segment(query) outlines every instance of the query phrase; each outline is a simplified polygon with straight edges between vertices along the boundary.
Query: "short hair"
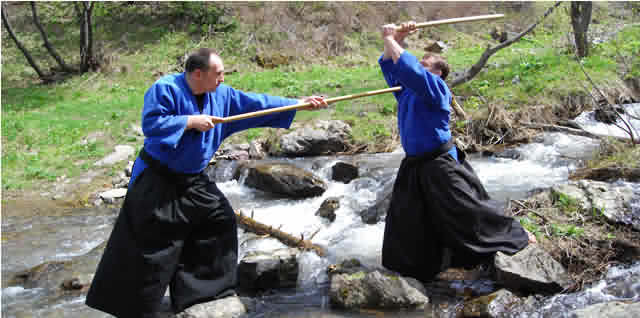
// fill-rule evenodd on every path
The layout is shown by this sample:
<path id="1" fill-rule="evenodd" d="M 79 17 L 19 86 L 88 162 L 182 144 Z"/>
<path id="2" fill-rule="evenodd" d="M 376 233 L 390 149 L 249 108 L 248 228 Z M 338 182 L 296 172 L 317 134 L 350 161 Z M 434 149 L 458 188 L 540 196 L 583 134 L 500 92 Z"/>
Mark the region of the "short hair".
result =
<path id="1" fill-rule="evenodd" d="M 198 69 L 205 71 L 209 70 L 210 65 L 210 59 L 211 55 L 219 56 L 213 49 L 207 48 L 201 48 L 196 51 L 190 54 L 185 63 L 185 72 L 190 73 Z"/>
<path id="2" fill-rule="evenodd" d="M 441 71 L 441 77 L 444 81 L 445 80 L 450 72 L 450 68 L 445 58 L 444 58 L 438 54 L 430 53 L 426 53 L 423 57 L 423 59 L 434 58 L 435 60 L 433 66 L 436 69 Z"/>

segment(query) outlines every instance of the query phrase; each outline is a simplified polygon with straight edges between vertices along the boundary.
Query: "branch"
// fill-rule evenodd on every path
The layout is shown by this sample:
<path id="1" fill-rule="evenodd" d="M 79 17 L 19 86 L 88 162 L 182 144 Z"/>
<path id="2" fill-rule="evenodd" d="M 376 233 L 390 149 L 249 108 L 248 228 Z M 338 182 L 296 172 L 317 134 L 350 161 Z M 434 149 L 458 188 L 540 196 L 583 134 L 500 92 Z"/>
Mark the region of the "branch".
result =
<path id="1" fill-rule="evenodd" d="M 29 2 L 31 5 L 33 20 L 43 39 L 44 45 L 50 54 L 57 62 L 59 64 L 63 71 L 73 71 L 64 61 L 57 53 L 50 43 L 46 34 L 41 24 L 37 14 L 36 5 L 34 1 Z"/>
<path id="2" fill-rule="evenodd" d="M 635 145 L 636 143 L 634 135 L 634 130 L 625 118 L 619 113 L 614 108 L 609 101 L 606 95 L 602 92 L 589 75 L 584 68 L 584 67 L 580 61 L 579 57 L 576 55 L 577 62 L 579 65 L 582 71 L 589 81 L 593 87 L 594 87 L 607 103 L 607 107 L 617 115 L 615 116 L 622 121 L 626 128 L 624 128 L 616 123 L 613 124 L 628 134 L 631 140 L 631 145 Z"/>
<path id="3" fill-rule="evenodd" d="M 299 238 L 264 224 L 258 222 L 251 217 L 245 216 L 241 213 L 235 212 L 239 225 L 246 230 L 254 233 L 260 235 L 268 234 L 288 246 L 299 248 L 303 250 L 312 250 L 321 257 L 326 255 L 326 250 L 322 247 L 313 243 L 309 240 L 305 240 L 303 235 Z M 311 237 L 310 239 L 317 234 L 317 230 Z"/>
<path id="4" fill-rule="evenodd" d="M 477 62 L 468 70 L 461 76 L 452 80 L 450 87 L 454 87 L 467 82 L 477 75 L 486 64 L 489 58 L 494 54 L 500 50 L 516 42 L 530 32 L 549 15 L 552 13 L 555 8 L 559 6 L 562 2 L 560 1 L 555 3 L 552 7 L 548 8 L 542 17 L 536 22 L 530 26 L 524 31 L 520 33 L 513 38 L 502 43 L 494 47 L 487 45 L 487 47 Z"/>
<path id="5" fill-rule="evenodd" d="M 6 7 L 3 3 L 1 6 L 1 15 L 2 21 L 7 31 L 12 39 L 28 61 L 30 65 L 36 72 L 41 80 L 45 82 L 49 81 L 48 77 L 42 72 L 28 51 L 18 39 L 14 33 L 6 15 Z"/>

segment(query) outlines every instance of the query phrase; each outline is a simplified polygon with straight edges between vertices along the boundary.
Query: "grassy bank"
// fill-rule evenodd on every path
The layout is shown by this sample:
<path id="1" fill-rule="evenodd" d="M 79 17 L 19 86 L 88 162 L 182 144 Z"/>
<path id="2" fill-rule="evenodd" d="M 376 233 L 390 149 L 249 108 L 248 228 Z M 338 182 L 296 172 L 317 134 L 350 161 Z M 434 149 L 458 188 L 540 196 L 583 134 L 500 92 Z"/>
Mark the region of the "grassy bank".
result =
<path id="1" fill-rule="evenodd" d="M 262 25 L 239 22 L 236 30 L 205 35 L 192 31 L 192 26 L 162 23 L 161 16 L 145 18 L 143 11 L 129 17 L 132 26 L 124 29 L 122 21 L 105 12 L 95 18 L 106 67 L 100 70 L 48 85 L 38 84 L 33 71 L 4 31 L 2 45 L 2 188 L 9 191 L 37 190 L 63 178 L 73 178 L 93 169 L 93 163 L 112 151 L 115 144 L 129 144 L 139 149 L 143 139 L 135 134 L 131 125 L 139 125 L 143 94 L 158 76 L 181 70 L 180 58 L 196 47 L 224 48 L 221 53 L 229 72 L 226 83 L 243 90 L 293 97 L 319 94 L 331 97 L 385 88 L 377 63 L 382 45 L 375 27 L 342 34 L 340 55 L 331 54 L 331 47 L 323 51 L 304 34 L 298 36 L 310 42 L 302 43 L 297 55 L 282 49 L 278 38 Z M 534 33 L 492 57 L 486 70 L 472 81 L 452 90 L 464 100 L 463 106 L 470 113 L 480 112 L 491 103 L 508 109 L 516 109 L 539 104 L 561 105 L 567 96 L 575 93 L 586 94 L 584 75 L 568 49 L 567 36 L 571 26 L 564 10 L 557 10 Z M 318 112 L 300 112 L 295 121 L 303 122 L 320 118 L 345 120 L 352 124 L 355 144 L 373 144 L 387 142 L 395 135 L 395 100 L 388 94 L 334 104 L 329 110 Z M 628 26 L 609 40 L 593 47 L 591 55 L 581 63 L 599 85 L 616 85 L 623 76 L 639 76 L 638 53 L 640 49 L 640 26 Z M 443 53 L 449 60 L 454 70 L 461 70 L 475 62 L 488 44 L 497 44 L 487 35 L 490 28 L 504 24 L 496 22 L 458 28 L 450 26 L 433 28 L 411 39 L 409 51 L 422 56 L 424 41 L 435 38 L 446 39 L 449 49 Z M 47 56 L 41 47 L 41 38 L 26 21 L 22 25 L 15 21 L 17 35 L 40 58 Z M 64 55 L 73 58 L 77 47 L 77 33 L 60 31 L 50 34 L 50 39 Z M 613 30 L 630 21 L 624 17 L 611 17 L 604 4 L 597 6 L 594 16 L 600 22 L 591 27 L 600 30 Z M 536 2 L 531 11 L 511 14 L 505 21 L 507 26 L 539 14 L 549 5 Z M 274 56 L 279 54 L 293 58 L 272 69 L 262 68 L 255 61 L 256 56 Z M 243 142 L 269 133 L 262 129 L 255 129 L 236 136 L 229 142 Z M 123 163 L 104 170 L 107 175 L 122 169 Z M 59 29 L 60 22 L 48 25 L 51 30 Z M 53 61 L 41 62 L 44 67 L 52 66 Z M 29 15 L 25 8 L 13 12 Z"/>

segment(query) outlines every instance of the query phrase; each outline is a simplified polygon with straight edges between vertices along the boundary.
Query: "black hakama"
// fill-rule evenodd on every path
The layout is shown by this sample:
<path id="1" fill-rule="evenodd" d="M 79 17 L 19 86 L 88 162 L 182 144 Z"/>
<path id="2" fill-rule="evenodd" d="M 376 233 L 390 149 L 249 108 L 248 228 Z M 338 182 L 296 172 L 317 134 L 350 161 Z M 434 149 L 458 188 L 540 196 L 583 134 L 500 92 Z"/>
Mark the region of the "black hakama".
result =
<path id="1" fill-rule="evenodd" d="M 138 317 L 158 311 L 167 287 L 169 285 L 173 312 L 177 313 L 195 304 L 209 301 L 229 292 L 236 282 L 237 250 L 237 228 L 235 215 L 228 201 L 213 182 L 205 173 L 193 174 L 175 174 L 152 159 L 142 151 L 141 156 L 149 166 L 136 179 L 133 187 L 129 189 L 86 298 L 86 305 L 119 317 Z"/>
<path id="2" fill-rule="evenodd" d="M 512 255 L 528 245 L 528 235 L 518 221 L 511 217 L 504 216 L 496 202 L 492 201 L 472 168 L 465 160 L 465 153 L 458 151 L 458 163 L 446 150 L 419 157 L 405 157 L 402 162 L 395 182 L 391 202 L 386 218 L 382 256 L 383 266 L 407 276 L 426 282 L 450 265 L 455 267 L 475 265 L 485 260 L 496 252 L 500 251 Z M 445 249 L 449 249 L 453 257 L 450 264 L 446 264 Z"/>

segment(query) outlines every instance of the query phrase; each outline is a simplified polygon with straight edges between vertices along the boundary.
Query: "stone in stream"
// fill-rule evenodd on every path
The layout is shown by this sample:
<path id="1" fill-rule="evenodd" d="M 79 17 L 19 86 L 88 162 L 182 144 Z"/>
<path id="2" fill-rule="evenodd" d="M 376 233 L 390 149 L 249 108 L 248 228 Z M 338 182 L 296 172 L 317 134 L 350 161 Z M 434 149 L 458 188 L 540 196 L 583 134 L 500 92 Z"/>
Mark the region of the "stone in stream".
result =
<path id="1" fill-rule="evenodd" d="M 395 273 L 382 269 L 369 269 L 363 266 L 356 260 L 347 260 L 342 263 L 329 267 L 330 283 L 329 295 L 331 304 L 337 307 L 353 310 L 366 309 L 390 309 L 395 310 L 400 309 L 423 310 L 429 303 L 429 299 L 426 295 L 426 291 L 421 283 L 413 278 L 400 276 Z"/>
<path id="2" fill-rule="evenodd" d="M 322 179 L 310 172 L 291 164 L 281 163 L 276 163 L 258 164 L 253 165 L 249 164 L 243 167 L 239 167 L 236 174 L 236 180 L 247 169 L 247 176 L 244 182 L 247 186 L 252 187 L 270 193 L 292 198 L 305 198 L 319 196 L 323 194 L 327 189 L 327 185 Z"/>
<path id="3" fill-rule="evenodd" d="M 325 199 L 318 210 L 315 214 L 317 216 L 323 217 L 331 222 L 335 221 L 336 217 L 335 211 L 340 207 L 340 198 L 334 197 L 329 198 Z"/>
<path id="4" fill-rule="evenodd" d="M 511 256 L 501 252 L 497 252 L 494 259 L 494 266 L 496 270 L 496 281 L 511 290 L 525 293 L 536 294 L 553 294 L 561 291 L 569 287 L 572 283 L 571 279 L 562 265 L 556 261 L 547 253 L 535 244 L 529 244 L 526 248 Z"/>

